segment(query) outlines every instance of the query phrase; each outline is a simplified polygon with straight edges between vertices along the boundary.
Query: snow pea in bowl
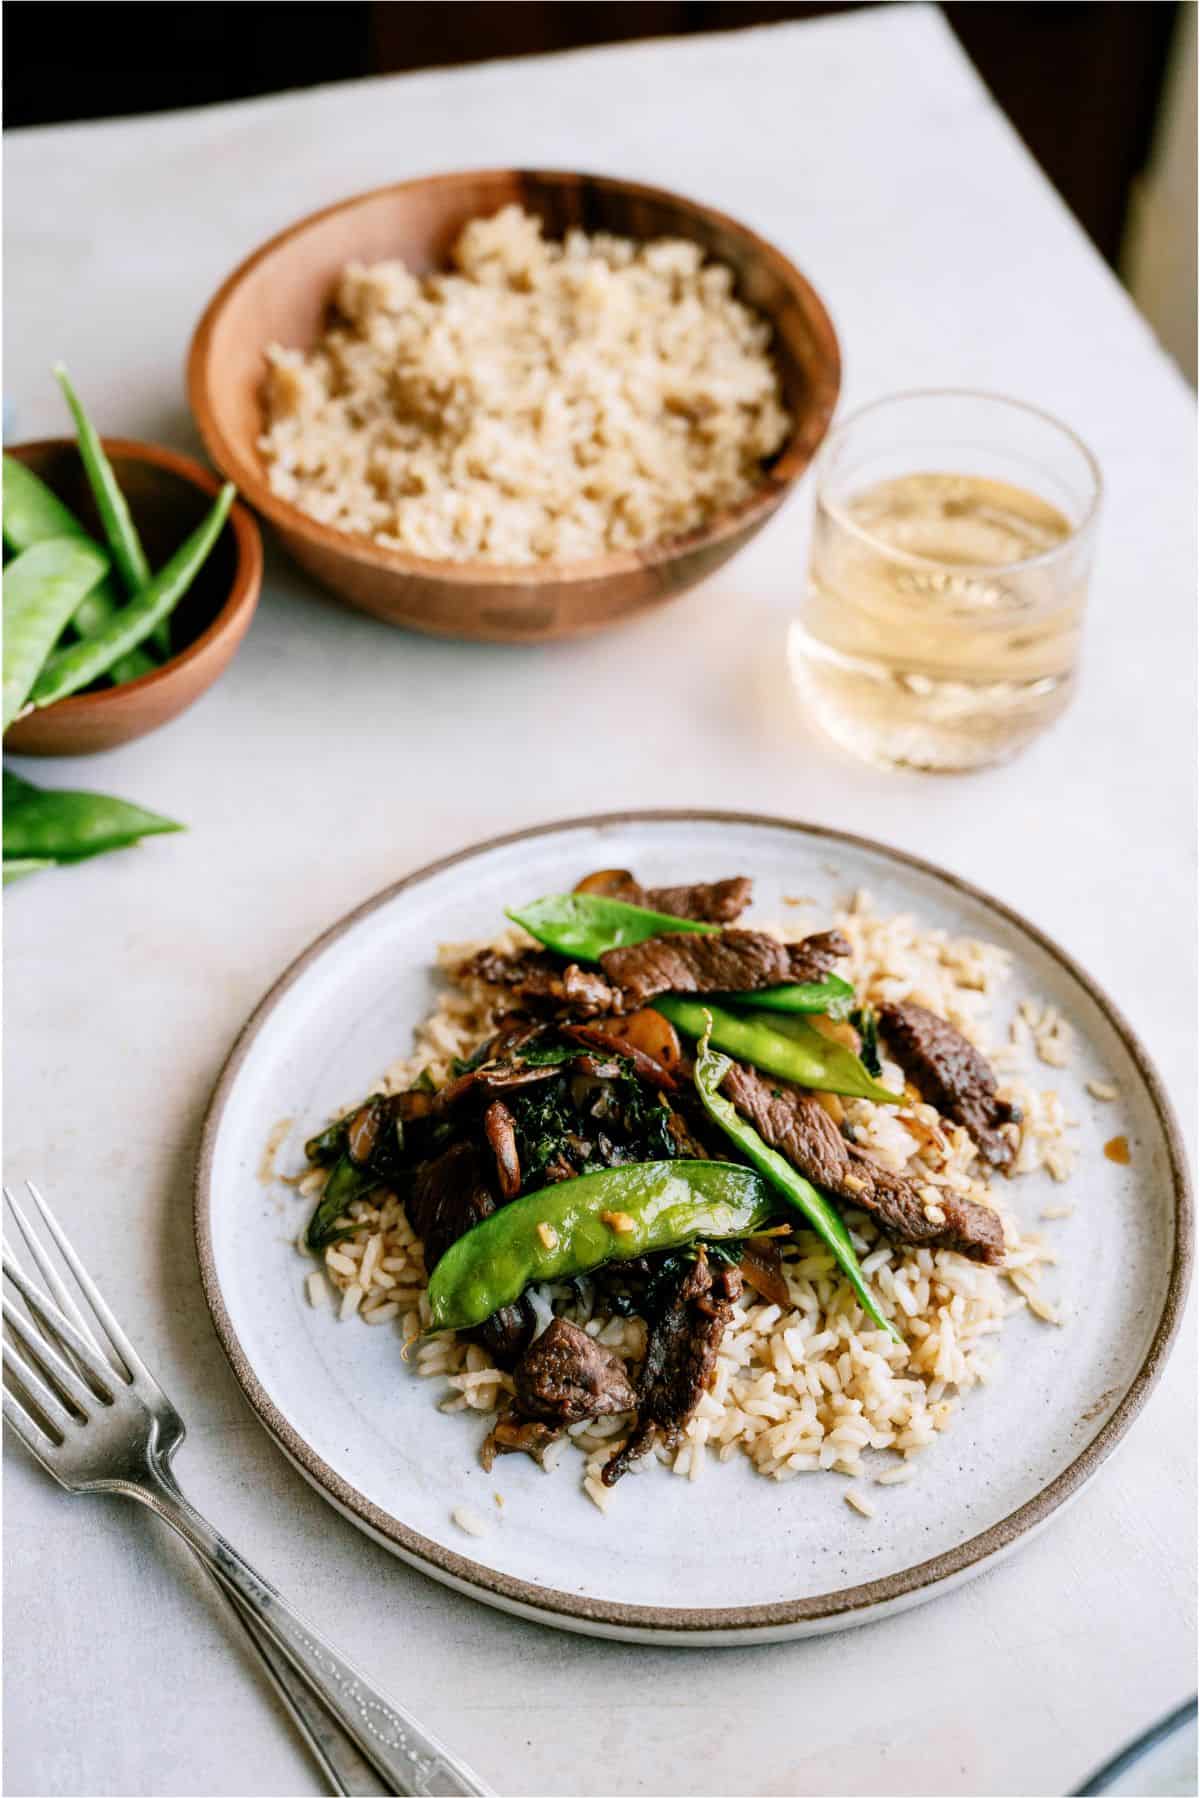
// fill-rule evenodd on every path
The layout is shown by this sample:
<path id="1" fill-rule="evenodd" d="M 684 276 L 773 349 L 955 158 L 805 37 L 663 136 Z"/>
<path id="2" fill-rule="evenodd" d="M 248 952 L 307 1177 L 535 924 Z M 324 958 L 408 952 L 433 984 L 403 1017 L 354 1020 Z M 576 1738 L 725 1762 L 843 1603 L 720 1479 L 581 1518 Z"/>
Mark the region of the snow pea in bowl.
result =
<path id="1" fill-rule="evenodd" d="M 113 748 L 146 734 L 185 711 L 220 677 L 238 649 L 257 606 L 262 574 L 262 545 L 257 525 L 247 507 L 235 502 L 204 564 L 172 614 L 166 650 L 135 678 L 82 690 L 16 718 L 5 733 L 6 752 L 43 756 L 86 754 Z M 220 491 L 220 480 L 196 460 L 163 446 L 119 438 L 103 438 L 103 446 L 153 569 L 162 567 L 209 514 Z M 29 471 L 62 503 L 97 544 L 105 539 L 76 440 L 57 438 L 6 446 L 5 455 Z"/>

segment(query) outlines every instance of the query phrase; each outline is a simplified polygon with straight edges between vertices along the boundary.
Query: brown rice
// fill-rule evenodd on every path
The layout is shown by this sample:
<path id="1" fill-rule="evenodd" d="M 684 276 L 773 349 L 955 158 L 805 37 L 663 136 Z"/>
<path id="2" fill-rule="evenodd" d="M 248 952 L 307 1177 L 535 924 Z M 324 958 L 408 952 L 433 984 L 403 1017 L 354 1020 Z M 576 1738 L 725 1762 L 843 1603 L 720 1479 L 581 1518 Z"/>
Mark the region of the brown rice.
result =
<path id="1" fill-rule="evenodd" d="M 732 272 L 685 239 L 645 242 L 571 230 L 561 244 L 542 239 L 540 221 L 512 206 L 466 225 L 452 253 L 456 272 L 416 277 L 399 261 L 347 266 L 335 288 L 335 322 L 311 352 L 270 347 L 265 396 L 266 428 L 260 442 L 273 491 L 324 524 L 424 557 L 509 564 L 577 560 L 676 536 L 749 495 L 788 432 L 766 321 L 734 297 Z"/>

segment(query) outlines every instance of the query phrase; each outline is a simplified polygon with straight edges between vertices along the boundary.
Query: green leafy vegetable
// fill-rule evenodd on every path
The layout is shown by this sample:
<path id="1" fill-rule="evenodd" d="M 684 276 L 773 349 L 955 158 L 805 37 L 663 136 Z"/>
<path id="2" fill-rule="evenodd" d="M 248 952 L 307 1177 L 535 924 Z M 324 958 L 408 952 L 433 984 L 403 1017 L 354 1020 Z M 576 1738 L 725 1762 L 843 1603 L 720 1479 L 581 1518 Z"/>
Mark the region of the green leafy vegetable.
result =
<path id="1" fill-rule="evenodd" d="M 882 1314 L 865 1280 L 845 1222 L 831 1203 L 782 1156 L 769 1147 L 757 1132 L 720 1093 L 720 1085 L 730 1066 L 730 1059 L 711 1050 L 709 1031 L 705 1031 L 698 1046 L 694 1075 L 695 1085 L 707 1112 L 755 1168 L 805 1219 L 831 1250 L 869 1317 L 899 1343 L 904 1340 L 891 1322 Z"/>

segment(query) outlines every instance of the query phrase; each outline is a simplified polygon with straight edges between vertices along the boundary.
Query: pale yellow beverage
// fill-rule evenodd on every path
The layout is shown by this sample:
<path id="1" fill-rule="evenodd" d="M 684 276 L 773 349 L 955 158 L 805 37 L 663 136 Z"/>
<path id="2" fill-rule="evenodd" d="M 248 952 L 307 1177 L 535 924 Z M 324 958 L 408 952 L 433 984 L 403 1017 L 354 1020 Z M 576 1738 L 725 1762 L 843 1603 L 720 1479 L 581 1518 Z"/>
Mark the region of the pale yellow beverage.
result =
<path id="1" fill-rule="evenodd" d="M 843 746 L 876 762 L 938 770 L 979 767 L 1015 752 L 1062 712 L 1070 699 L 1077 667 L 1090 553 L 1068 513 L 1031 488 L 988 475 L 917 469 L 836 493 L 818 491 L 806 596 L 790 635 L 790 665 L 805 708 Z"/>

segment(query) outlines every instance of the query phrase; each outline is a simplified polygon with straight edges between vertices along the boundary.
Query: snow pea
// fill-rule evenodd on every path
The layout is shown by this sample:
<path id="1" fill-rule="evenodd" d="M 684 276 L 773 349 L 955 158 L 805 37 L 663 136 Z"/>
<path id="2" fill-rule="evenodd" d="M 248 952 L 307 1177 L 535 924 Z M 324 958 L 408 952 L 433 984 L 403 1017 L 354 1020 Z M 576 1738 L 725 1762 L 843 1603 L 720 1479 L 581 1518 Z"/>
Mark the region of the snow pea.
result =
<path id="1" fill-rule="evenodd" d="M 6 454 L 3 458 L 3 538 L 10 549 L 19 552 L 49 537 L 87 536 L 82 524 L 56 494 L 16 457 Z"/>
<path id="2" fill-rule="evenodd" d="M 76 538 L 100 550 L 78 519 L 37 476 L 15 457 L 3 456 L 3 532 L 5 541 L 17 552 L 52 537 Z M 123 598 L 109 573 L 84 596 L 70 621 L 81 637 L 92 637 L 119 609 Z M 152 671 L 156 664 L 143 650 L 134 650 L 108 671 L 115 685 Z"/>
<path id="3" fill-rule="evenodd" d="M 672 1160 L 615 1167 L 562 1182 L 514 1200 L 461 1236 L 436 1263 L 428 1288 L 432 1330 L 466 1329 L 482 1322 L 498 1308 L 516 1301 L 530 1284 L 572 1278 L 610 1262 L 628 1260 L 650 1252 L 683 1247 L 700 1238 L 727 1239 L 751 1234 L 763 1227 L 779 1208 L 770 1187 L 751 1169 L 724 1162 Z"/>
<path id="4" fill-rule="evenodd" d="M 17 880 L 58 865 L 52 860 L 37 858 L 21 858 L 2 861 L 3 882 L 5 886 Z"/>
<path id="5" fill-rule="evenodd" d="M 690 1037 L 703 1038 L 711 1020 L 710 1037 L 716 1047 L 765 1071 L 810 1088 L 887 1103 L 902 1103 L 904 1095 L 885 1087 L 868 1073 L 860 1059 L 846 1048 L 823 1037 L 799 1014 L 757 1012 L 749 1007 L 735 1011 L 710 1003 L 667 994 L 654 1001 L 654 1008 Z"/>
<path id="6" fill-rule="evenodd" d="M 664 914 L 601 895 L 570 893 L 545 896 L 520 909 L 510 908 L 505 914 L 551 950 L 580 961 L 597 962 L 602 954 L 612 949 L 631 945 L 669 933 L 719 934 L 719 926 Z"/>
<path id="7" fill-rule="evenodd" d="M 65 366 L 58 362 L 53 370 L 75 422 L 80 454 L 113 560 L 129 596 L 134 597 L 150 580 L 151 570 L 128 506 L 98 434 L 74 390 Z"/>
<path id="8" fill-rule="evenodd" d="M 765 1143 L 759 1134 L 718 1091 L 731 1064 L 728 1057 L 714 1052 L 710 1045 L 710 1034 L 707 1030 L 699 1043 L 694 1072 L 694 1084 L 709 1115 L 770 1185 L 804 1216 L 807 1223 L 826 1244 L 847 1277 L 867 1315 L 897 1342 L 904 1341 L 895 1327 L 881 1312 L 866 1282 L 844 1219 L 828 1200 L 783 1157 Z"/>
<path id="9" fill-rule="evenodd" d="M 226 483 L 207 516 L 135 598 L 131 600 L 93 637 L 52 654 L 33 688 L 33 704 L 42 708 L 74 692 L 110 670 L 115 661 L 143 642 L 186 593 L 221 532 L 235 493 L 234 485 Z"/>
<path id="10" fill-rule="evenodd" d="M 4 625 L 2 729 L 6 729 L 22 708 L 50 652 L 86 593 L 107 573 L 107 560 L 98 548 L 73 537 L 53 537 L 34 544 L 16 556 L 3 573 L 3 621 Z"/>
<path id="11" fill-rule="evenodd" d="M 722 995 L 722 1002 L 784 1013 L 813 1013 L 839 1019 L 847 1016 L 855 998 L 854 986 L 831 972 L 818 981 L 788 984 L 747 993 Z"/>
<path id="12" fill-rule="evenodd" d="M 132 844 L 144 836 L 180 830 L 183 826 L 158 814 L 106 795 L 58 789 L 42 789 L 4 770 L 3 856 L 6 861 L 49 859 L 58 862 L 72 862 Z"/>

